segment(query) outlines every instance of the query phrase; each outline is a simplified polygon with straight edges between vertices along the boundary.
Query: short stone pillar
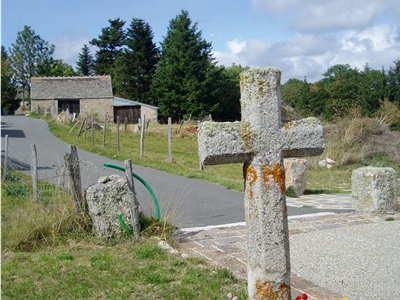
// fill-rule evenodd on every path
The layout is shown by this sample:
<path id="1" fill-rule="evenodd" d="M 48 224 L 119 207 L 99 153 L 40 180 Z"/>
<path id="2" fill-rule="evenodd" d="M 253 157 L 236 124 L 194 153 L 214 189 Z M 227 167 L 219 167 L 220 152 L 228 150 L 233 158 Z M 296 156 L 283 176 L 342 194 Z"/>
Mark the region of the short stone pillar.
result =
<path id="1" fill-rule="evenodd" d="M 119 237 L 126 234 L 125 230 L 118 219 L 118 215 L 121 215 L 123 221 L 129 228 L 133 228 L 131 213 L 131 205 L 127 193 L 127 180 L 117 175 L 111 175 L 109 176 L 101 177 L 97 183 L 88 187 L 85 191 L 85 199 L 89 215 L 93 224 L 93 229 L 96 237 L 106 240 Z"/>
<path id="2" fill-rule="evenodd" d="M 389 168 L 367 167 L 363 167 L 353 171 L 352 176 L 352 198 L 353 206 L 357 211 L 372 212 L 379 212 L 383 213 L 397 209 L 399 204 L 397 200 L 397 181 L 395 169 Z"/>
<path id="3" fill-rule="evenodd" d="M 292 187 L 295 192 L 298 196 L 303 195 L 306 188 L 307 175 L 308 169 L 307 160 L 302 158 L 284 158 L 285 176 L 285 184 L 286 188 Z"/>

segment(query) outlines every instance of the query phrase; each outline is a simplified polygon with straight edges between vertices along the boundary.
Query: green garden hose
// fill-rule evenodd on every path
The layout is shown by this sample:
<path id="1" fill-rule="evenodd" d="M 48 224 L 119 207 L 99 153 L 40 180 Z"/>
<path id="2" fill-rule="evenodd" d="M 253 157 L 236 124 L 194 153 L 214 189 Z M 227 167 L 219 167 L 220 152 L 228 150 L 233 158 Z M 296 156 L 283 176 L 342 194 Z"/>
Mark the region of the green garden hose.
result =
<path id="1" fill-rule="evenodd" d="M 159 206 L 157 199 L 154 193 L 149 184 L 136 174 L 132 172 L 133 177 L 140 181 L 147 189 L 149 192 L 153 200 L 155 206 L 156 216 L 159 221 L 161 218 Z M 117 165 L 106 163 L 105 162 L 104 167 L 108 167 L 112 168 L 125 172 L 125 168 Z"/>
<path id="2" fill-rule="evenodd" d="M 133 235 L 133 233 L 128 227 L 123 220 L 121 215 L 118 215 L 118 219 L 121 225 L 129 235 Z"/>

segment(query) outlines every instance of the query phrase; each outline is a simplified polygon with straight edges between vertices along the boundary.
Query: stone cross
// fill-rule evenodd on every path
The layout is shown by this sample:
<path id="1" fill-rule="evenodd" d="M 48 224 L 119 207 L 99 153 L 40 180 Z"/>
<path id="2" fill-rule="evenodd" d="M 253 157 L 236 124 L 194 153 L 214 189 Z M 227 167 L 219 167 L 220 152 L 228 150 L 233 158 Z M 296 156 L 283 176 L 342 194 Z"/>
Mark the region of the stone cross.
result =
<path id="1" fill-rule="evenodd" d="M 324 151 L 323 129 L 318 119 L 310 118 L 282 123 L 281 116 L 280 81 L 281 72 L 276 68 L 252 69 L 241 74 L 240 80 L 242 121 L 229 123 L 205 122 L 200 125 L 198 136 L 200 165 L 244 162 L 245 194 L 245 202 L 246 224 L 248 235 L 248 287 L 249 299 L 291 299 L 290 282 L 290 267 L 287 210 L 285 194 L 285 171 L 283 165 L 283 157 L 299 157 L 320 155 Z"/>

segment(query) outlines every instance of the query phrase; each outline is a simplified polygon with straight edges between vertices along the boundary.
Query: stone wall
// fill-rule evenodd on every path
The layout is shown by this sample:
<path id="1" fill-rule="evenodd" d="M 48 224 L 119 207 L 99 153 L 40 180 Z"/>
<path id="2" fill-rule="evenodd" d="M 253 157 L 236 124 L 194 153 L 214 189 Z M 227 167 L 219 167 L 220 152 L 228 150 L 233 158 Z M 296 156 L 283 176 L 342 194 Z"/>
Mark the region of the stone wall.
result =
<path id="1" fill-rule="evenodd" d="M 35 112 L 39 114 L 43 114 L 47 113 L 53 116 L 57 115 L 58 113 L 58 102 L 55 100 L 32 100 L 31 103 L 31 112 Z"/>
<path id="2" fill-rule="evenodd" d="M 146 121 L 150 120 L 150 123 L 157 123 L 158 121 L 158 110 L 156 109 L 144 106 L 141 106 L 141 119 L 143 119 L 143 115 L 145 115 Z"/>
<path id="3" fill-rule="evenodd" d="M 97 114 L 99 118 L 103 119 L 107 112 L 113 119 L 113 114 L 112 99 L 102 98 L 104 99 L 80 99 L 80 113 L 84 115 L 85 114 L 89 114 L 93 113 Z M 53 100 L 31 100 L 31 111 L 36 113 L 43 114 L 48 113 L 54 116 L 58 115 L 58 100 L 51 99 Z"/>
<path id="4" fill-rule="evenodd" d="M 81 99 L 80 102 L 80 113 L 83 114 L 89 114 L 93 113 L 97 114 L 99 118 L 103 119 L 106 113 L 108 113 L 110 117 L 114 118 L 113 117 L 113 116 L 112 98 L 105 98 L 101 99 Z"/>

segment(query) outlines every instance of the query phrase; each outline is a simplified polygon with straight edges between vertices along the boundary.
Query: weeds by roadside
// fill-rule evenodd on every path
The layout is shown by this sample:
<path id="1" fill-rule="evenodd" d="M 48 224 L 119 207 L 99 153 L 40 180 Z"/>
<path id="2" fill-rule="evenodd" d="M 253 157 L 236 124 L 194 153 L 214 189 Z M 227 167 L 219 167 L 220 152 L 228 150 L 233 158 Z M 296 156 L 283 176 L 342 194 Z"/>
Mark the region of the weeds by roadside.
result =
<path id="1" fill-rule="evenodd" d="M 155 235 L 167 240 L 171 239 L 173 226 L 164 220 L 159 221 L 153 218 L 142 218 L 143 236 L 137 241 L 127 235 L 116 243 L 107 243 L 96 240 L 91 234 L 90 227 L 87 223 L 82 224 L 76 217 L 72 201 L 69 194 L 58 187 L 42 182 L 39 189 L 46 190 L 39 202 L 33 202 L 30 177 L 11 170 L 2 183 L 2 299 L 90 299 L 94 298 L 125 299 L 129 298 L 142 299 L 225 299 L 228 292 L 232 291 L 242 299 L 246 298 L 246 285 L 235 278 L 229 270 L 216 268 L 207 264 L 204 260 L 197 258 L 183 257 L 179 254 L 170 254 L 158 246 Z"/>

